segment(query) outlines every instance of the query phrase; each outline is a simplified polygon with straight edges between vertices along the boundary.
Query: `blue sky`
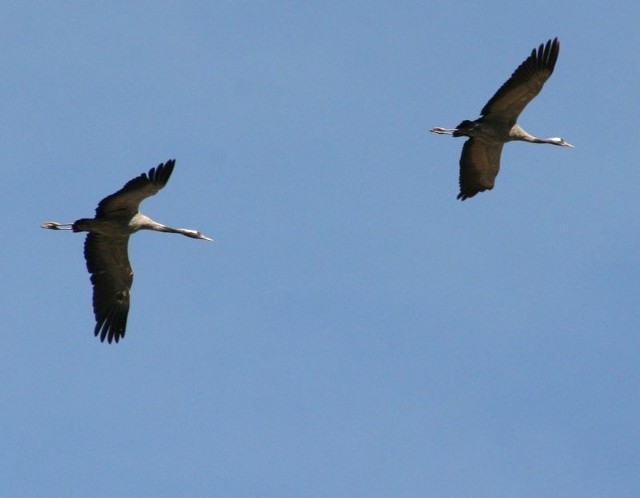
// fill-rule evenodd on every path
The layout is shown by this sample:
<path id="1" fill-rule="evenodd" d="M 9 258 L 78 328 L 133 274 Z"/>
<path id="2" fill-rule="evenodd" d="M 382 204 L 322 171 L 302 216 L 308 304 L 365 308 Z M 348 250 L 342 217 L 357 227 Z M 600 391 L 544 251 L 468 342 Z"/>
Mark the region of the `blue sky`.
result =
<path id="1" fill-rule="evenodd" d="M 640 492 L 640 402 L 638 134 L 640 69 L 637 2 L 559 2 L 112 2 L 106 3 L 4 2 L 0 8 L 3 182 L 0 210 L 5 232 L 1 267 L 3 346 L 0 350 L 0 496 L 442 497 L 637 496 Z M 82 256 L 83 236 L 39 229 L 45 220 L 69 221 L 92 214 L 98 201 L 133 177 L 170 158 L 178 159 L 171 181 L 159 195 L 143 203 L 143 211 L 162 223 L 199 229 L 216 240 L 211 244 L 173 235 L 142 233 L 131 238 L 130 257 L 136 273 L 126 339 L 117 345 L 101 344 L 93 335 L 90 282 Z M 495 189 L 463 202 L 456 201 L 461 139 L 432 135 L 427 130 L 476 118 L 485 102 L 535 46 L 556 35 L 563 44 L 554 75 L 519 120 L 529 133 L 566 138 L 576 149 L 515 143 L 505 147 Z"/>

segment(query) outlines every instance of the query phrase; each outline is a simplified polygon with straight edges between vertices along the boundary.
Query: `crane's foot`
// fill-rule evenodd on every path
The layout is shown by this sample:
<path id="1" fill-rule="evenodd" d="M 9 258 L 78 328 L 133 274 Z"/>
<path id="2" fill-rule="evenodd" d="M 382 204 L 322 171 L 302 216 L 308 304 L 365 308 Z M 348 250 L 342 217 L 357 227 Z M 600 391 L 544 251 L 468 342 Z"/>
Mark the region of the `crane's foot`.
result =
<path id="1" fill-rule="evenodd" d="M 64 224 L 56 222 L 46 222 L 42 224 L 41 223 L 41 227 L 46 229 L 63 230 L 72 230 L 72 224 Z"/>

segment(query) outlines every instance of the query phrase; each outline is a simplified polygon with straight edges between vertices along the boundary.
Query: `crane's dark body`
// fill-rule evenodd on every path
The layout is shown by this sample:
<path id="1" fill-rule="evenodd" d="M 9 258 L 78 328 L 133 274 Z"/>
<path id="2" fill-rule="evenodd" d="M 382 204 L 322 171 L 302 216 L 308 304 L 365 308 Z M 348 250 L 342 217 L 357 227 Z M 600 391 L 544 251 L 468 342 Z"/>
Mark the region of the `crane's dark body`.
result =
<path id="1" fill-rule="evenodd" d="M 529 102 L 538 95 L 546 81 L 553 73 L 560 49 L 559 41 L 555 38 L 533 50 L 530 56 L 525 60 L 487 103 L 481 111 L 481 117 L 473 121 L 467 120 L 460 123 L 455 129 L 433 128 L 432 132 L 440 134 L 449 134 L 455 137 L 469 137 L 464 145 L 460 161 L 460 192 L 458 199 L 465 200 L 483 191 L 492 189 L 499 171 L 502 148 L 505 143 L 516 140 L 534 143 L 547 143 L 560 146 L 574 147 L 560 138 L 539 138 L 532 136 L 517 124 L 517 118 Z"/>
<path id="2" fill-rule="evenodd" d="M 128 241 L 131 234 L 143 229 L 182 234 L 193 238 L 212 240 L 195 230 L 169 227 L 158 223 L 138 212 L 139 204 L 146 198 L 155 194 L 167 184 L 175 165 L 175 160 L 170 160 L 127 182 L 123 188 L 103 199 L 97 206 L 95 218 L 82 218 L 69 225 L 52 222 L 43 223 L 43 228 L 54 229 L 71 229 L 75 232 L 88 231 L 84 247 L 84 255 L 93 286 L 93 306 L 96 322 L 94 333 L 101 341 L 118 342 L 125 334 L 130 301 L 130 291 L 133 280 L 133 271 L 128 258 Z"/>

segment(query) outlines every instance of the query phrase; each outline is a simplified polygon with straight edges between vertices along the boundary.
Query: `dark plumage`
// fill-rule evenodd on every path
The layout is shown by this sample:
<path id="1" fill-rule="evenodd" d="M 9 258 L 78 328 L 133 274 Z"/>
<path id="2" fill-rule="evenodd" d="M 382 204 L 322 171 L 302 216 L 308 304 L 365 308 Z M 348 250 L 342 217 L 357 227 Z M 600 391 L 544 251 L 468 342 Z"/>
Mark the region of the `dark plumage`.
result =
<path id="1" fill-rule="evenodd" d="M 41 227 L 55 230 L 70 229 L 76 232 L 89 231 L 85 241 L 84 254 L 93 287 L 93 306 L 96 322 L 94 333 L 101 341 L 118 342 L 125 334 L 130 301 L 130 290 L 133 280 L 133 273 L 128 257 L 128 241 L 131 234 L 143 229 L 182 234 L 189 237 L 205 240 L 212 240 L 195 230 L 169 227 L 156 222 L 139 212 L 139 204 L 146 198 L 154 195 L 166 185 L 174 169 L 175 160 L 170 160 L 131 180 L 121 189 L 103 199 L 98 205 L 95 218 L 82 218 L 71 224 L 63 224 L 55 222 L 46 222 Z"/>
<path id="2" fill-rule="evenodd" d="M 84 252 L 87 268 L 91 276 L 91 281 L 93 285 L 93 308 L 96 321 L 94 333 L 102 341 L 106 339 L 110 344 L 114 339 L 116 344 L 125 334 L 130 302 L 130 291 L 133 280 L 133 271 L 128 258 L 128 236 L 118 236 L 106 237 L 97 233 L 88 233 L 85 240 Z"/>
<path id="3" fill-rule="evenodd" d="M 544 84 L 553 72 L 558 58 L 560 46 L 559 41 L 555 38 L 533 50 L 531 54 L 514 72 L 482 109 L 480 118 L 474 121 L 464 120 L 456 129 L 432 128 L 432 132 L 440 134 L 449 134 L 455 137 L 463 136 L 470 137 L 464 144 L 460 161 L 460 192 L 457 198 L 463 200 L 474 196 L 479 192 L 492 189 L 500 167 L 500 157 L 504 143 L 515 140 L 537 143 L 547 143 L 560 146 L 574 147 L 559 137 L 538 138 L 529 134 L 516 123 L 518 117 L 529 102 L 538 95 Z"/>

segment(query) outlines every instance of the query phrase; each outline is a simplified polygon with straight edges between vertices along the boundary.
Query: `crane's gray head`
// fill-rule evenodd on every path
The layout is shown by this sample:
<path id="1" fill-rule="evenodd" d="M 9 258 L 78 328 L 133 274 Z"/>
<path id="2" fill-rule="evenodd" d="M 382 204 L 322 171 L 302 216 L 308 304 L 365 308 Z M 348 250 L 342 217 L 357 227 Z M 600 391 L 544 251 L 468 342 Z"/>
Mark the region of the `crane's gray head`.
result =
<path id="1" fill-rule="evenodd" d="M 563 139 L 558 137 L 553 137 L 549 139 L 549 143 L 551 143 L 555 145 L 574 148 L 574 146 Z"/>

